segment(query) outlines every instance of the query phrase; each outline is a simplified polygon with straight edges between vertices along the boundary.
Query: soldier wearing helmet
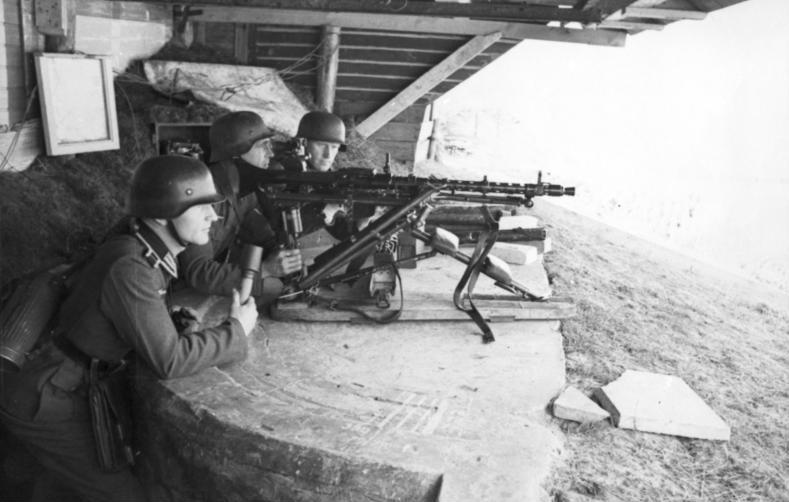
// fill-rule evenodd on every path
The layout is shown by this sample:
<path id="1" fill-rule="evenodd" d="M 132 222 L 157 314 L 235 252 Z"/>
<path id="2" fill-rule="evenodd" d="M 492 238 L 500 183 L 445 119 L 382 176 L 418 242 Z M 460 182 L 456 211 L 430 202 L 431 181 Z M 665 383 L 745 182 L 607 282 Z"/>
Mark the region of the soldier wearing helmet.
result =
<path id="1" fill-rule="evenodd" d="M 294 148 L 277 156 L 273 168 L 299 172 L 308 170 L 325 172 L 332 169 L 337 153 L 346 150 L 345 138 L 346 134 L 345 125 L 341 118 L 331 113 L 322 111 L 310 111 L 300 119 L 295 139 Z"/>
<path id="2" fill-rule="evenodd" d="M 178 333 L 165 299 L 171 281 L 179 275 L 175 259 L 186 247 L 208 243 L 210 225 L 218 219 L 212 205 L 223 200 L 206 165 L 196 159 L 180 156 L 160 156 L 142 161 L 133 174 L 127 205 L 129 216 L 101 245 L 92 259 L 81 267 L 60 310 L 54 336 L 33 353 L 18 373 L 4 373 L 0 381 L 0 422 L 27 446 L 49 475 L 45 500 L 63 500 L 68 493 L 86 500 L 119 501 L 146 501 L 146 496 L 130 469 L 134 451 L 128 443 L 130 430 L 129 417 L 121 411 L 128 408 L 128 397 L 117 379 L 124 378 L 126 363 L 133 354 L 162 379 L 191 375 L 209 367 L 239 361 L 246 357 L 248 336 L 255 327 L 258 313 L 253 298 L 242 304 L 236 292 L 226 318 L 221 324 L 192 333 Z M 105 396 L 118 416 L 106 422 L 99 421 L 103 407 L 90 404 L 103 401 L 98 396 Z"/>
<path id="3" fill-rule="evenodd" d="M 337 153 L 346 149 L 345 140 L 346 133 L 343 121 L 337 116 L 331 113 L 322 111 L 313 111 L 304 115 L 300 121 L 297 133 L 297 138 L 303 138 L 305 145 L 306 162 L 311 170 L 320 171 L 326 171 L 332 168 Z"/>
<path id="4" fill-rule="evenodd" d="M 271 153 L 270 141 L 275 133 L 266 126 L 259 115 L 250 111 L 230 112 L 216 119 L 209 129 L 211 171 L 219 191 L 226 199 L 216 207 L 221 220 L 212 227 L 209 243 L 202 246 L 191 246 L 179 258 L 186 283 L 199 291 L 209 294 L 229 295 L 240 279 L 243 270 L 234 262 L 243 244 L 252 244 L 264 248 L 265 252 L 260 268 L 261 274 L 254 280 L 252 292 L 261 305 L 270 303 L 278 296 L 283 287 L 278 278 L 301 269 L 302 265 L 301 255 L 298 250 L 279 250 L 274 233 L 268 220 L 257 207 L 255 171 L 267 168 Z"/>
<path id="5" fill-rule="evenodd" d="M 300 120 L 296 135 L 295 148 L 278 155 L 270 167 L 272 169 L 282 169 L 293 172 L 314 171 L 324 172 L 331 170 L 338 152 L 346 150 L 346 128 L 341 118 L 329 112 L 321 111 L 312 111 L 305 114 Z M 308 203 L 301 206 L 301 214 L 304 234 L 311 233 L 325 227 L 334 238 L 343 239 L 349 236 L 352 229 L 349 222 L 343 217 L 337 218 L 333 217 L 341 210 L 337 204 Z"/>

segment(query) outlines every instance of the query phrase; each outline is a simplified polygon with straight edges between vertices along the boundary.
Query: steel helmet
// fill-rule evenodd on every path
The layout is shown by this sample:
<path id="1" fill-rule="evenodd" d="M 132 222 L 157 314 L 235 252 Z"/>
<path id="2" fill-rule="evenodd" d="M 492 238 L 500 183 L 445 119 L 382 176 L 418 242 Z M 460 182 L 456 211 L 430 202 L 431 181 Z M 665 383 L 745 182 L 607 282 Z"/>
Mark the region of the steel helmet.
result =
<path id="1" fill-rule="evenodd" d="M 297 137 L 313 140 L 339 143 L 341 152 L 345 150 L 345 136 L 346 134 L 345 125 L 341 118 L 331 113 L 322 111 L 312 111 L 304 115 L 301 119 L 298 126 Z"/>
<path id="2" fill-rule="evenodd" d="M 274 136 L 275 132 L 264 124 L 263 120 L 257 113 L 249 111 L 238 111 L 221 116 L 213 122 L 209 130 L 209 139 L 211 151 L 210 161 L 214 162 L 239 156 L 249 151 L 258 140 Z"/>
<path id="3" fill-rule="evenodd" d="M 224 199 L 216 190 L 212 176 L 207 166 L 199 160 L 181 155 L 165 155 L 146 159 L 138 165 L 133 175 L 127 205 L 129 214 L 139 217 L 169 219 L 175 218 L 191 207 L 200 204 L 220 202 Z"/>

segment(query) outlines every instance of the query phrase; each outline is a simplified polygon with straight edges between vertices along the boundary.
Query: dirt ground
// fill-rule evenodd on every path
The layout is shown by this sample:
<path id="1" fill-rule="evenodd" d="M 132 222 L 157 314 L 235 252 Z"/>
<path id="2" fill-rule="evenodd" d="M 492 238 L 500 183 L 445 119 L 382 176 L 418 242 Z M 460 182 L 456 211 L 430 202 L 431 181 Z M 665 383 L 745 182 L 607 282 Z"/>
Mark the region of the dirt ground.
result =
<path id="1" fill-rule="evenodd" d="M 624 501 L 789 501 L 789 297 L 765 286 L 750 283 L 558 207 L 538 202 L 534 210 L 543 220 L 554 243 L 554 251 L 546 256 L 546 267 L 556 295 L 572 297 L 578 308 L 578 316 L 562 323 L 568 383 L 587 393 L 616 379 L 626 368 L 681 376 L 732 428 L 731 441 L 723 442 L 690 439 L 618 429 L 606 422 L 588 426 L 555 419 L 567 438 L 562 464 L 547 487 L 556 502 L 574 502 L 591 500 Z"/>

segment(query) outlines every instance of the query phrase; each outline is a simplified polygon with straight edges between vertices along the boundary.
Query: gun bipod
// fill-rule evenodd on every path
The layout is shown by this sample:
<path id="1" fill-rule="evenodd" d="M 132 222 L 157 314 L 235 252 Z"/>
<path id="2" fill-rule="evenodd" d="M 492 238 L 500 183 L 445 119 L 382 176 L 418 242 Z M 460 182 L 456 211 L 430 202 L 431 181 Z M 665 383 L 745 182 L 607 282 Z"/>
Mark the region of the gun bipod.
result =
<path id="1" fill-rule="evenodd" d="M 515 281 L 507 274 L 502 275 L 502 272 L 490 266 L 490 261 L 485 262 L 483 258 L 483 261 L 480 272 L 493 279 L 495 284 L 505 290 L 521 295 L 525 298 L 534 301 L 538 301 L 544 298 L 529 291 L 527 287 Z M 441 253 L 451 257 L 468 266 L 471 263 L 472 257 L 457 249 L 451 250 L 442 248 Z M 410 232 L 413 237 L 429 245 L 433 245 L 433 235 L 418 229 L 411 229 Z M 489 258 L 486 252 L 484 258 Z"/>

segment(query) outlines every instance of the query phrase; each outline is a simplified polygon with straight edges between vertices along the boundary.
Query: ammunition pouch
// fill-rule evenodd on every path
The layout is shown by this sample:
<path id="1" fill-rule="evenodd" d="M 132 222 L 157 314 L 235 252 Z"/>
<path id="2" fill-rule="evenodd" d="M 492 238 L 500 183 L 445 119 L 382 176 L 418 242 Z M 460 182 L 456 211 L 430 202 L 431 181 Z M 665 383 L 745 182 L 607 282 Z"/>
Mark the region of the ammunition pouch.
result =
<path id="1" fill-rule="evenodd" d="M 101 469 L 107 472 L 116 472 L 134 464 L 134 459 L 131 438 L 131 416 L 129 407 L 126 401 L 125 382 L 124 362 L 111 371 L 102 370 L 104 363 L 94 358 L 90 362 L 88 394 L 89 405 L 98 461 Z"/>

